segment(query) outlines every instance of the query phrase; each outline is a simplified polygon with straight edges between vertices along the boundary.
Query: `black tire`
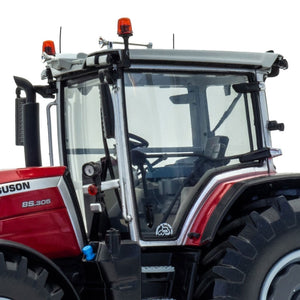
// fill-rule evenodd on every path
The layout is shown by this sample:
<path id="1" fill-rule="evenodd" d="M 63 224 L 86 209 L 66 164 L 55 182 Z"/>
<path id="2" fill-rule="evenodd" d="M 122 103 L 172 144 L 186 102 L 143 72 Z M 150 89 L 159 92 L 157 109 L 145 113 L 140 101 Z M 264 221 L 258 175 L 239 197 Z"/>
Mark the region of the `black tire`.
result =
<path id="1" fill-rule="evenodd" d="M 49 278 L 48 272 L 43 268 L 29 264 L 27 257 L 19 255 L 7 255 L 0 251 L 0 298 L 18 300 L 20 299 L 41 300 L 49 299 L 54 300 L 59 300 L 63 298 L 64 294 L 63 290 L 57 285 L 53 284 Z"/>
<path id="2" fill-rule="evenodd" d="M 225 241 L 210 251 L 204 259 L 203 267 L 207 267 L 207 271 L 199 282 L 195 295 L 195 299 L 199 299 L 258 300 L 293 300 L 300 299 L 300 199 L 288 201 L 282 196 L 276 198 L 274 205 L 262 213 L 253 212 L 250 214 L 245 226 L 238 234 L 232 235 Z"/>

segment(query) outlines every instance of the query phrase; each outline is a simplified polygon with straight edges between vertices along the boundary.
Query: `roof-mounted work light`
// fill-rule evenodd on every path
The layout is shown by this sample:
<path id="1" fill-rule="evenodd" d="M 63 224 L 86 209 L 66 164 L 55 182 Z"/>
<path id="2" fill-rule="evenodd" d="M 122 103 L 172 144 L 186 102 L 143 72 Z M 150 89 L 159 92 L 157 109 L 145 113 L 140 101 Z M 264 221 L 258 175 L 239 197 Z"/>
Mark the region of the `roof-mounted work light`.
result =
<path id="1" fill-rule="evenodd" d="M 43 42 L 42 52 L 47 54 L 50 55 L 55 56 L 56 53 L 55 48 L 54 42 L 50 40 L 48 40 Z"/>

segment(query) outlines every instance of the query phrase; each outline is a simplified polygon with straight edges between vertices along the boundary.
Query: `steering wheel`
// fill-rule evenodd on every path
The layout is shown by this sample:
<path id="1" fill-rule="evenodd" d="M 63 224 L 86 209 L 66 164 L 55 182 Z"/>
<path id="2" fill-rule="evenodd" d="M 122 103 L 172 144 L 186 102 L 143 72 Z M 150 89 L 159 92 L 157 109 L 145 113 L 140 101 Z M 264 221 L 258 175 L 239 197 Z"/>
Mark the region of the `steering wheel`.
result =
<path id="1" fill-rule="evenodd" d="M 149 142 L 141 137 L 131 133 L 128 133 L 129 141 L 129 146 L 130 150 L 135 149 L 133 148 L 147 147 L 149 146 Z"/>

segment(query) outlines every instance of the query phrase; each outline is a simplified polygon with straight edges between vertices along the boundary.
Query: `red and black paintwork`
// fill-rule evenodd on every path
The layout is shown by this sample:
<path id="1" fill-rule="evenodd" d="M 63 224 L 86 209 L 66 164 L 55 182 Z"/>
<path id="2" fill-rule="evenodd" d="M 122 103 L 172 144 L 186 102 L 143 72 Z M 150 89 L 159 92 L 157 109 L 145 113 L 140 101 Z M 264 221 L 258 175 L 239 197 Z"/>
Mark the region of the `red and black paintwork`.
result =
<path id="1" fill-rule="evenodd" d="M 189 228 L 189 233 L 185 241 L 185 245 L 190 246 L 198 246 L 207 242 L 203 236 L 208 224 L 212 217 L 216 208 L 221 206 L 223 207 L 224 198 L 229 192 L 233 188 L 240 182 L 247 181 L 251 180 L 255 178 L 262 178 L 270 174 L 266 171 L 262 171 L 257 173 L 241 174 L 236 176 L 232 178 L 227 178 L 225 177 L 218 182 L 218 180 L 212 187 L 203 197 L 204 198 L 203 205 L 196 208 L 197 212 L 194 218 L 192 218 L 190 224 L 188 224 Z M 217 216 L 222 220 L 222 215 L 220 214 Z"/>
<path id="2" fill-rule="evenodd" d="M 23 244 L 32 248 L 52 259 L 66 257 L 72 257 L 77 256 L 81 253 L 81 249 L 83 242 L 82 221 L 76 203 L 72 198 L 75 194 L 71 195 L 69 186 L 70 181 L 66 173 L 66 167 L 38 167 L 3 171 L 0 172 L 0 239 L 4 239 L 17 242 Z"/>

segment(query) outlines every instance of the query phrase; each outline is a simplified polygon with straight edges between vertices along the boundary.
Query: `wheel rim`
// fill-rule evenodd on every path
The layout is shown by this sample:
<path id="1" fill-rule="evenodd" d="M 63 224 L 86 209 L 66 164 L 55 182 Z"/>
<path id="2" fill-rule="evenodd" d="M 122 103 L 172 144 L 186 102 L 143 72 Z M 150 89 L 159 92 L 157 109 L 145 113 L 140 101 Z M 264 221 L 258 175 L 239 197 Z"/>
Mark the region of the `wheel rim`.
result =
<path id="1" fill-rule="evenodd" d="M 277 300 L 281 299 L 294 300 L 300 300 L 300 250 L 292 252 L 280 259 L 272 268 L 267 275 L 263 284 L 259 300 Z"/>

